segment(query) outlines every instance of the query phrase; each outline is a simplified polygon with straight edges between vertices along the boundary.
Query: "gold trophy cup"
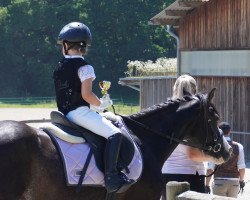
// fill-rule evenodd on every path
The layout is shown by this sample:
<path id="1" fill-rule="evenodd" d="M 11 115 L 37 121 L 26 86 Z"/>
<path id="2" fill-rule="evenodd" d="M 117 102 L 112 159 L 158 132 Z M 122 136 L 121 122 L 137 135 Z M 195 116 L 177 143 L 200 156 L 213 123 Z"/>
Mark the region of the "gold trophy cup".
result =
<path id="1" fill-rule="evenodd" d="M 100 81 L 99 84 L 100 89 L 101 87 L 101 92 L 103 96 L 103 97 L 107 95 L 108 95 L 108 90 L 109 90 L 111 86 L 111 82 L 109 81 L 107 81 L 103 80 L 105 81 Z"/>
<path id="2" fill-rule="evenodd" d="M 108 89 L 109 90 L 111 86 L 111 82 L 109 81 L 107 81 L 103 80 L 105 81 L 100 81 L 99 84 L 100 89 L 101 87 L 101 92 L 103 96 L 101 99 L 102 101 L 106 101 L 109 102 L 107 107 L 112 106 L 113 110 L 114 114 L 115 113 L 114 106 L 113 107 L 113 102 L 110 98 L 108 93 Z"/>

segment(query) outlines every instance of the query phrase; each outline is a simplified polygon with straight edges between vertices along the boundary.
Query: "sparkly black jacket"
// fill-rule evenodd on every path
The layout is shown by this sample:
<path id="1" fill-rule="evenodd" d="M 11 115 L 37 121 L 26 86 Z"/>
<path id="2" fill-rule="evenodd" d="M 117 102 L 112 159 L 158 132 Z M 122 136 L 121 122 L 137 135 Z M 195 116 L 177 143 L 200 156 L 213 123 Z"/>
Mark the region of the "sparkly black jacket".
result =
<path id="1" fill-rule="evenodd" d="M 82 98 L 81 93 L 81 82 L 78 76 L 78 69 L 83 66 L 88 64 L 86 61 L 81 58 L 63 58 L 59 63 L 58 67 L 54 70 L 53 79 L 54 77 L 54 83 L 56 95 L 56 99 L 58 110 L 64 114 L 65 115 L 69 112 L 81 106 L 89 106 L 89 104 Z"/>

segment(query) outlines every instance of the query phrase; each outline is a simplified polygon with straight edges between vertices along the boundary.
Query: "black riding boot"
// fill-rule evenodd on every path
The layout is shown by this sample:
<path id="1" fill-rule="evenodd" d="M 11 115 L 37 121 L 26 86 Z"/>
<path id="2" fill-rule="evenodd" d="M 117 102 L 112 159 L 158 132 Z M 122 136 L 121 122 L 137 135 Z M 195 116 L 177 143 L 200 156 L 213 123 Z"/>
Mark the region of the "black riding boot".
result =
<path id="1" fill-rule="evenodd" d="M 120 132 L 109 137 L 107 141 L 104 157 L 105 161 L 105 182 L 106 188 L 109 193 L 114 192 L 121 188 L 121 187 L 132 184 L 134 181 L 130 179 L 123 173 L 117 169 L 117 165 L 120 149 L 123 136 Z"/>

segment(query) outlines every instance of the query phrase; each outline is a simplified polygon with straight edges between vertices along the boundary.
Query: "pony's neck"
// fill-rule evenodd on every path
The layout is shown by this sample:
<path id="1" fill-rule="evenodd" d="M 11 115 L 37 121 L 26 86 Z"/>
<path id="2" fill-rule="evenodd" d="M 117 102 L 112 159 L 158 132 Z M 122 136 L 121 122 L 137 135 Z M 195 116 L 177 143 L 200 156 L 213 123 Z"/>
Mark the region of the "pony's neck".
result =
<path id="1" fill-rule="evenodd" d="M 164 103 L 150 107 L 136 114 L 129 116 L 129 118 L 141 124 L 143 126 L 138 126 L 138 124 L 130 122 L 130 129 L 139 137 L 146 148 L 148 147 L 155 157 L 159 163 L 163 163 L 173 150 L 178 144 L 178 142 L 172 141 L 161 135 L 167 136 L 181 140 L 185 137 L 194 137 L 198 136 L 199 132 L 195 125 L 199 119 L 201 109 L 201 102 L 199 98 L 195 98 L 187 96 L 182 99 L 170 100 Z"/>
<path id="2" fill-rule="evenodd" d="M 140 142 L 140 147 L 143 152 L 144 155 L 153 155 L 153 157 L 160 167 L 162 167 L 166 159 L 167 159 L 178 144 L 172 141 L 172 143 L 170 140 L 155 133 L 156 130 L 152 129 L 155 132 L 152 132 L 147 129 L 149 127 L 143 121 L 139 123 L 146 126 L 145 127 L 137 125 L 139 124 L 134 123 L 126 118 L 124 120 L 128 128 L 139 138 Z M 171 136 L 171 132 L 163 132 L 165 131 L 161 132 L 164 133 L 169 136 Z M 153 159 L 152 162 L 154 162 Z"/>
<path id="3" fill-rule="evenodd" d="M 162 165 L 172 152 L 178 143 L 166 138 L 161 135 L 162 134 L 179 139 L 183 139 L 183 135 L 177 135 L 179 134 L 174 132 L 174 126 L 178 126 L 178 119 L 179 118 L 175 117 L 176 110 L 179 106 L 180 100 L 175 101 L 168 101 L 168 102 L 153 106 L 149 108 L 129 117 L 132 121 L 133 120 L 140 123 L 138 124 L 131 121 L 126 123 L 132 131 L 136 134 L 143 144 L 143 148 L 148 148 L 153 153 L 155 158 L 156 158 L 158 163 Z"/>

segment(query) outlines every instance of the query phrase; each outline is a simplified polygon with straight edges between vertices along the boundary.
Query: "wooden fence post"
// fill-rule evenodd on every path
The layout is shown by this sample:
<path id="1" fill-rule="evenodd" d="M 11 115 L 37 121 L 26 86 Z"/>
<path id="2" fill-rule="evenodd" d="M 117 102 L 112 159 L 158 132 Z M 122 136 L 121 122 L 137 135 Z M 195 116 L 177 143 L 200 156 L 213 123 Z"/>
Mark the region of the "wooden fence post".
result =
<path id="1" fill-rule="evenodd" d="M 175 200 L 178 195 L 186 191 L 190 190 L 190 184 L 187 182 L 181 182 L 171 181 L 166 184 L 166 200 Z"/>

